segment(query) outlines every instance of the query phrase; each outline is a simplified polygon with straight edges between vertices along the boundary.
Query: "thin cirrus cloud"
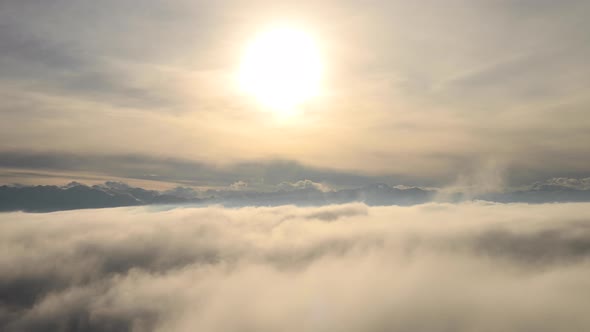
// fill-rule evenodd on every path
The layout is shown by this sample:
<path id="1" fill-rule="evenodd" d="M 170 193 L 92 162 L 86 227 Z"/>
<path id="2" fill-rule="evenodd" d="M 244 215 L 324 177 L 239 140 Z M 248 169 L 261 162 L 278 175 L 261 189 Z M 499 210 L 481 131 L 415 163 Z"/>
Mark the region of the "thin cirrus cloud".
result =
<path id="1" fill-rule="evenodd" d="M 535 205 L 515 204 L 432 204 L 409 207 L 368 207 L 362 204 L 305 208 L 292 207 L 225 209 L 216 207 L 163 210 L 156 208 L 123 208 L 38 214 L 7 213 L 0 227 L 0 326 L 5 331 L 119 331 L 184 331 L 205 330 L 228 331 L 348 331 L 425 330 L 580 331 L 590 326 L 586 310 L 590 304 L 587 294 L 590 250 L 588 203 Z"/>

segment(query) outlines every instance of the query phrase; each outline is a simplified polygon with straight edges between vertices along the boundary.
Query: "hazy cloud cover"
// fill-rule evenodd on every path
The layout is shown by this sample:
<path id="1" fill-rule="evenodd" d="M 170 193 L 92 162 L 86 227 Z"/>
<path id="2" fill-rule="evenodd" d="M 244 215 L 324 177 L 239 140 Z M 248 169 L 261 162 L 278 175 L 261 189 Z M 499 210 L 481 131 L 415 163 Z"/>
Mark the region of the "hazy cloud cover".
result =
<path id="1" fill-rule="evenodd" d="M 476 203 L 458 204 L 432 204 L 409 207 L 371 207 L 355 204 L 308 208 L 293 207 L 224 209 L 219 207 L 162 209 L 141 207 L 75 211 L 40 214 L 0 213 L 0 330 L 9 331 L 267 331 L 586 331 L 590 326 L 587 310 L 590 305 L 590 204 L 584 203 L 528 205 Z"/>
<path id="2" fill-rule="evenodd" d="M 310 168 L 366 176 L 385 176 L 448 184 L 490 160 L 505 165 L 509 182 L 528 183 L 554 177 L 588 177 L 590 126 L 588 111 L 590 90 L 588 0 L 522 1 L 463 0 L 411 2 L 401 0 L 360 2 L 350 1 L 186 1 L 139 0 L 59 1 L 0 1 L 0 9 L 0 152 L 70 155 L 60 163 L 70 169 L 80 165 L 75 158 L 83 160 L 108 156 L 138 156 L 142 159 L 183 160 L 189 163 L 231 167 L 245 163 L 262 164 L 269 160 L 286 160 Z M 305 107 L 301 116 L 282 123 L 236 91 L 235 77 L 244 48 L 262 29 L 284 21 L 302 27 L 319 40 L 326 63 L 325 93 Z M 173 173 L 139 173 L 129 169 L 124 157 L 110 157 L 90 170 L 95 175 L 142 177 L 155 174 L 165 181 L 191 181 L 184 171 L 181 179 L 174 179 Z M 215 175 L 195 171 L 199 178 L 216 182 Z M 330 180 L 307 177 L 295 179 L 284 177 L 277 182 L 308 179 L 318 182 Z M 224 178 L 225 185 L 249 178 Z M 423 185 L 403 181 L 395 184 Z"/>

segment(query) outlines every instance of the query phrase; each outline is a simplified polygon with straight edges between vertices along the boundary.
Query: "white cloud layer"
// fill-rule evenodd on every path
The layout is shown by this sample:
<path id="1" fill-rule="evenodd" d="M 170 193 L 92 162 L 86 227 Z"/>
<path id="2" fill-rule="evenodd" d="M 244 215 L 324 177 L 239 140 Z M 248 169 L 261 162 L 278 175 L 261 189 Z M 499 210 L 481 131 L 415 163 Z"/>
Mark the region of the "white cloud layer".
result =
<path id="1" fill-rule="evenodd" d="M 318 190 L 324 192 L 328 192 L 332 190 L 328 185 L 322 183 L 318 183 L 307 179 L 305 180 L 300 180 L 296 182 L 291 183 L 286 181 L 282 182 L 277 186 L 279 190 L 290 191 L 294 190 L 307 189 L 313 189 Z"/>
<path id="2" fill-rule="evenodd" d="M 584 331 L 590 329 L 590 295 L 590 203 L 536 205 L 468 203 L 464 204 L 429 204 L 410 207 L 369 207 L 357 204 L 311 208 L 292 207 L 227 209 L 219 208 L 184 208 L 163 211 L 152 207 L 87 210 L 43 214 L 9 213 L 0 215 L 0 331 L 412 331 Z"/>

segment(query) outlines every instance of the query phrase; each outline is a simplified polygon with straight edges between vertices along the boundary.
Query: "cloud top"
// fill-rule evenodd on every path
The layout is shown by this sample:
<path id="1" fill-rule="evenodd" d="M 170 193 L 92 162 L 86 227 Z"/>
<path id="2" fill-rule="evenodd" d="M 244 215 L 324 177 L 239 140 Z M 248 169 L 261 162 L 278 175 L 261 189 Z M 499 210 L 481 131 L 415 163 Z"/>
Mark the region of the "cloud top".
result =
<path id="1" fill-rule="evenodd" d="M 432 204 L 407 207 L 369 207 L 360 203 L 313 208 L 283 207 L 227 209 L 214 207 L 163 210 L 155 206 L 62 212 L 44 214 L 8 213 L 0 214 L 0 329 L 7 331 L 195 331 L 411 331 L 581 331 L 590 327 L 590 319 L 586 313 L 590 300 L 585 290 L 590 289 L 590 203 L 532 205 L 518 204 Z"/>

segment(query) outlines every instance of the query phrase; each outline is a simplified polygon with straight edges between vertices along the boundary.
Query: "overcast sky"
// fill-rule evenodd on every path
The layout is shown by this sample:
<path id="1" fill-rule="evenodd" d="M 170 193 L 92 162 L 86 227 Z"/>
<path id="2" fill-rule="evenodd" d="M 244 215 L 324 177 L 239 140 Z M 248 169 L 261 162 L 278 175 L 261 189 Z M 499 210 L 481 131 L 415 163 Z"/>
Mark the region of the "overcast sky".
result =
<path id="1" fill-rule="evenodd" d="M 444 185 L 478 173 L 500 174 L 504 182 L 517 184 L 556 176 L 590 177 L 590 66 L 589 1 L 508 0 L 386 1 L 168 1 L 146 0 L 63 1 L 1 0 L 0 5 L 0 180 L 4 183 L 45 181 L 51 176 L 153 179 L 161 181 L 198 185 L 227 184 L 272 173 L 276 181 L 310 179 L 344 185 L 379 180 L 405 184 Z M 306 31 L 317 41 L 325 64 L 323 92 L 288 121 L 281 121 L 238 92 L 235 78 L 244 50 L 252 38 L 277 22 L 290 24 Z"/>

